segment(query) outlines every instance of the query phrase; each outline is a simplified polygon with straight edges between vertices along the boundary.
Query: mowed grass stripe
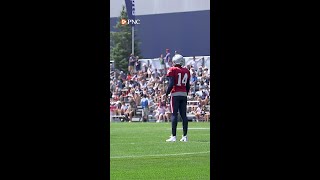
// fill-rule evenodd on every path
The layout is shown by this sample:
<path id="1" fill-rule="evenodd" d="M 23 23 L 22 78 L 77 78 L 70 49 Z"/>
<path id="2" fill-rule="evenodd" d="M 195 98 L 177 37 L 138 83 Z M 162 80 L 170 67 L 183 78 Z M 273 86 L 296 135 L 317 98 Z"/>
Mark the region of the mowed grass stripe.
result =
<path id="1" fill-rule="evenodd" d="M 201 152 L 187 153 L 171 154 L 160 154 L 148 155 L 132 156 L 122 156 L 110 157 L 111 159 L 116 158 L 134 158 L 149 157 L 154 157 L 169 156 L 174 156 L 185 155 L 200 154 L 206 153 L 210 153 L 210 151 L 205 151 L 207 152 Z"/>
<path id="2" fill-rule="evenodd" d="M 171 143 L 165 141 L 171 134 L 171 123 L 111 123 L 110 134 L 110 174 L 110 179 L 210 179 L 210 132 L 210 123 L 203 123 L 189 122 L 189 128 L 205 128 L 203 129 L 190 129 L 188 133 L 189 142 L 179 142 L 182 134 L 182 129 L 178 129 L 183 126 L 179 121 L 177 133 L 177 142 Z"/>
<path id="3" fill-rule="evenodd" d="M 193 157 L 191 156 L 181 156 L 161 157 L 130 159 L 113 159 L 109 166 L 113 166 L 110 171 L 111 174 L 110 179 L 124 180 L 128 179 L 147 180 L 151 179 L 154 180 L 163 179 L 186 180 L 198 180 L 196 179 L 209 180 L 210 178 L 210 160 L 206 154 L 200 154 Z"/>

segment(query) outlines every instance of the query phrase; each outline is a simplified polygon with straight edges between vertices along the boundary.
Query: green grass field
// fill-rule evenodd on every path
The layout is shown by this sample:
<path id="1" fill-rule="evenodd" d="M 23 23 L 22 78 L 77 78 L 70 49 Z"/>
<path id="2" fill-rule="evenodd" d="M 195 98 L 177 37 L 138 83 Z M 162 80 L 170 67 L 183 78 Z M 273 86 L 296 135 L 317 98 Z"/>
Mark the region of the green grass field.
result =
<path id="1" fill-rule="evenodd" d="M 110 180 L 145 179 L 151 180 L 162 179 L 192 180 L 201 179 L 210 179 L 210 123 L 197 122 L 189 122 L 188 142 L 180 142 L 182 131 L 182 123 L 178 122 L 177 137 L 177 142 L 165 142 L 171 134 L 171 123 L 129 123 L 123 122 L 121 123 L 110 123 Z"/>

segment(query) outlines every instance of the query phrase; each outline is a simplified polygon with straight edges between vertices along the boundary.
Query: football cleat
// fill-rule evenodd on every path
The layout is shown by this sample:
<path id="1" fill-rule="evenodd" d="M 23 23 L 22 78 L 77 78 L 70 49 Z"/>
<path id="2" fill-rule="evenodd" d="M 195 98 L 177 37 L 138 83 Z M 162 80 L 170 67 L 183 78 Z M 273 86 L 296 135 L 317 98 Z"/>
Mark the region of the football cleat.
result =
<path id="1" fill-rule="evenodd" d="M 167 142 L 175 142 L 176 140 L 176 136 L 170 136 L 170 138 L 165 141 Z"/>
<path id="2" fill-rule="evenodd" d="M 187 136 L 182 136 L 181 140 L 179 141 L 183 142 L 187 142 L 188 140 Z"/>

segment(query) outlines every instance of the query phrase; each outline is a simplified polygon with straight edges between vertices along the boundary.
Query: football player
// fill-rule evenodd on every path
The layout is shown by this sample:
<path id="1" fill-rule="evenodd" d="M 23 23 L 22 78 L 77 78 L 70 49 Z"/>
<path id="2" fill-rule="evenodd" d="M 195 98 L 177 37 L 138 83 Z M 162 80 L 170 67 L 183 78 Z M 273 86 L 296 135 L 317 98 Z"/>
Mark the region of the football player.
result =
<path id="1" fill-rule="evenodd" d="M 165 97 L 168 97 L 169 93 L 171 95 L 170 102 L 171 111 L 172 115 L 171 117 L 172 129 L 172 133 L 169 139 L 165 140 L 168 142 L 175 142 L 176 140 L 176 132 L 178 120 L 178 112 L 179 112 L 182 119 L 183 128 L 183 132 L 182 139 L 179 141 L 186 142 L 188 141 L 187 135 L 188 127 L 188 120 L 186 115 L 187 109 L 187 96 L 190 89 L 190 73 L 188 69 L 183 67 L 184 63 L 184 59 L 182 55 L 178 54 L 176 54 L 172 59 L 173 66 L 169 68 L 167 75 L 169 82 L 168 88 L 167 88 L 166 92 Z"/>

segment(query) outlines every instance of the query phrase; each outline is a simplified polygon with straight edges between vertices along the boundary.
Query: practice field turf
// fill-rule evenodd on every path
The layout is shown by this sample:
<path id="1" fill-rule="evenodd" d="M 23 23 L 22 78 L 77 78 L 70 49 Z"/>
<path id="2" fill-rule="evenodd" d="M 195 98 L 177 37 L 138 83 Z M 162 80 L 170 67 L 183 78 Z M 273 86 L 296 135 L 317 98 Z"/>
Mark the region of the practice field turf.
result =
<path id="1" fill-rule="evenodd" d="M 210 179 L 210 123 L 204 122 L 189 122 L 188 142 L 180 142 L 182 131 L 182 123 L 178 122 L 177 137 L 177 142 L 167 142 L 164 140 L 168 139 L 171 133 L 171 123 L 130 123 L 122 122 L 120 123 L 110 123 L 110 180 L 144 179 L 153 180 L 162 179 L 187 180 Z"/>

